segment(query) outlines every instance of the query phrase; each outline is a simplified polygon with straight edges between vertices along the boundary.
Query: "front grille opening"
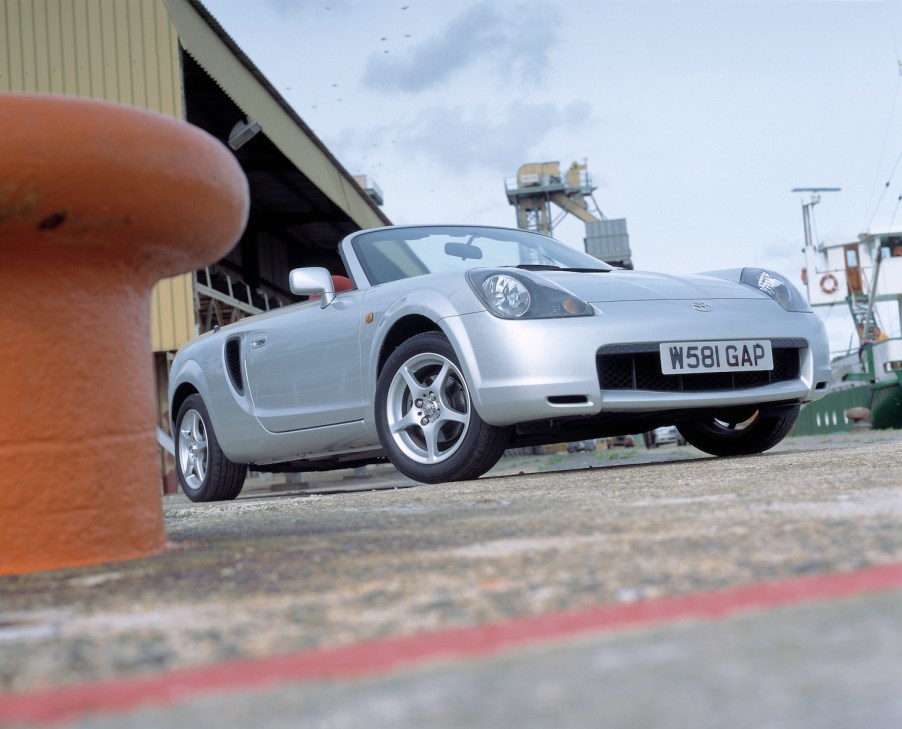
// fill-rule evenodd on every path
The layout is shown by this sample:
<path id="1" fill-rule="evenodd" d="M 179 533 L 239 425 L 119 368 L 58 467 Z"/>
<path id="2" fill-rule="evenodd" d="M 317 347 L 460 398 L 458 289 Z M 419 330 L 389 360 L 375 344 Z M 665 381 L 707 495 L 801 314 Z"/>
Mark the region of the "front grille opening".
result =
<path id="1" fill-rule="evenodd" d="M 240 339 L 236 338 L 232 338 L 227 341 L 225 351 L 227 369 L 231 383 L 234 388 L 239 395 L 244 395 L 244 388 L 241 364 L 241 346 Z"/>
<path id="2" fill-rule="evenodd" d="M 800 349 L 796 347 L 773 347 L 774 370 L 770 371 L 713 373 L 700 373 L 669 375 L 662 375 L 658 350 L 629 353 L 599 354 L 596 359 L 601 390 L 643 390 L 665 392 L 695 392 L 755 388 L 773 383 L 798 379 L 800 371 Z"/>

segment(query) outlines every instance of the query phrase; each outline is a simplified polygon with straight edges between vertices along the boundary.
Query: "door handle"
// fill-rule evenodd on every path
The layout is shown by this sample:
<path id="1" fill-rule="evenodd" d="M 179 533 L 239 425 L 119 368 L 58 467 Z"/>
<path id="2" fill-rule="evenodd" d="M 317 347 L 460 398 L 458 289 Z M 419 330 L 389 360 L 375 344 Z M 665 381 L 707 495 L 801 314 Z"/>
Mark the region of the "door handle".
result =
<path id="1" fill-rule="evenodd" d="M 252 336 L 251 341 L 251 348 L 257 348 L 261 347 L 266 343 L 267 337 L 266 333 L 257 333 Z"/>

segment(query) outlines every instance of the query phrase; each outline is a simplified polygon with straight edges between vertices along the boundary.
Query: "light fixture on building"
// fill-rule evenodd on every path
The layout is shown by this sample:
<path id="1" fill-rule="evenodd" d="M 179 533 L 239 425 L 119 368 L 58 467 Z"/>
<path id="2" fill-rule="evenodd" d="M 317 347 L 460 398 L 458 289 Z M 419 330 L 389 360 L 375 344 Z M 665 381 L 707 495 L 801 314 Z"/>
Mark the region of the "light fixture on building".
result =
<path id="1" fill-rule="evenodd" d="M 261 125 L 255 120 L 249 119 L 246 121 L 240 121 L 235 124 L 229 135 L 228 144 L 233 150 L 237 150 L 261 131 Z"/>

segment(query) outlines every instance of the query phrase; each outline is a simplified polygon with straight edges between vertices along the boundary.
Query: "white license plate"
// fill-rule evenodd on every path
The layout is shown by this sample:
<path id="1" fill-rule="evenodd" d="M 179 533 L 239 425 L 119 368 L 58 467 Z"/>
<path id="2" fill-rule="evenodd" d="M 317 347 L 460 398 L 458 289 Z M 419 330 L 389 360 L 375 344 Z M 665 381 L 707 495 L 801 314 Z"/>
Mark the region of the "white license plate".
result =
<path id="1" fill-rule="evenodd" d="M 698 342 L 669 342 L 660 344 L 660 359 L 662 374 L 680 374 L 706 372 L 760 371 L 773 370 L 773 358 L 770 340 L 732 340 L 734 341 Z"/>

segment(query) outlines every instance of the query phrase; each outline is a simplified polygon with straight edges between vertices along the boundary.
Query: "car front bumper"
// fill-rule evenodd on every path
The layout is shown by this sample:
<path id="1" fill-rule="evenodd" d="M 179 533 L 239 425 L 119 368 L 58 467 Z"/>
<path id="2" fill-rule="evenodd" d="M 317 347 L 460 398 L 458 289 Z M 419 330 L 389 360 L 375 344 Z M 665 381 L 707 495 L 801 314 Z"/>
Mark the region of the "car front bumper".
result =
<path id="1" fill-rule="evenodd" d="M 787 313 L 771 300 L 743 300 L 711 300 L 711 311 L 702 313 L 693 310 L 688 301 L 613 302 L 602 305 L 595 316 L 565 319 L 505 320 L 484 312 L 444 318 L 440 323 L 459 355 L 476 410 L 487 423 L 500 426 L 531 421 L 596 415 L 602 412 L 625 412 L 636 413 L 673 409 L 725 407 L 761 403 L 808 401 L 821 398 L 830 379 L 829 350 L 825 330 L 818 316 L 810 313 Z M 731 340 L 735 339 L 801 339 L 808 345 L 800 349 L 799 375 L 793 379 L 754 387 L 683 392 L 635 389 L 601 390 L 596 355 L 604 345 L 654 345 L 660 342 Z"/>

